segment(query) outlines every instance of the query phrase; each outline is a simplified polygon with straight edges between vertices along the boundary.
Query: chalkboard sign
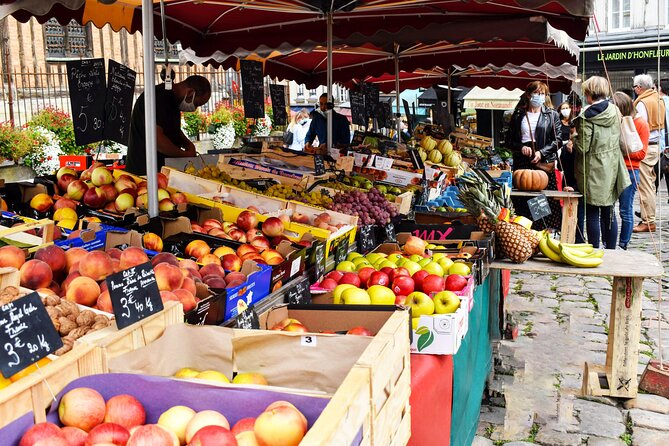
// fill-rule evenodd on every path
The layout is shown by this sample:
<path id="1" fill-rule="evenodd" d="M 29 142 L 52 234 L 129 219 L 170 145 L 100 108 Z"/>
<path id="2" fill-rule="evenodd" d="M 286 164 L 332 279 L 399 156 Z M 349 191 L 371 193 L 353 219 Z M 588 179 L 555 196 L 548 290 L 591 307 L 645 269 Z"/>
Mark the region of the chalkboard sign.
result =
<path id="1" fill-rule="evenodd" d="M 408 151 L 414 168 L 418 170 L 424 170 L 425 166 L 423 161 L 418 151 L 414 148 L 410 148 Z"/>
<path id="2" fill-rule="evenodd" d="M 374 118 L 378 117 L 378 113 L 379 105 L 380 94 L 378 85 L 373 84 L 369 83 L 365 83 L 363 86 L 366 116 L 369 118 Z"/>
<path id="3" fill-rule="evenodd" d="M 314 166 L 315 176 L 317 176 L 324 175 L 326 172 L 323 155 L 314 155 Z"/>
<path id="4" fill-rule="evenodd" d="M 527 202 L 533 221 L 537 221 L 550 215 L 551 211 L 550 206 L 545 195 L 543 194 L 538 195 L 538 196 L 528 200 Z"/>
<path id="5" fill-rule="evenodd" d="M 395 230 L 393 222 L 389 223 L 384 227 L 385 231 L 386 241 L 392 242 L 396 242 L 396 235 Z"/>
<path id="6" fill-rule="evenodd" d="M 351 145 L 354 146 L 361 145 L 364 141 L 365 137 L 365 133 L 360 131 L 354 131 L 353 137 L 352 138 Z M 349 156 L 353 156 L 354 155 L 350 152 L 349 151 Z"/>
<path id="7" fill-rule="evenodd" d="M 132 104 L 134 94 L 136 77 L 136 72 L 128 67 L 110 59 L 108 67 L 108 76 L 107 89 L 105 103 L 105 121 L 104 126 L 103 139 L 108 140 L 112 140 L 127 146 L 128 141 Z"/>
<path id="8" fill-rule="evenodd" d="M 74 131 L 76 145 L 84 145 L 103 140 L 104 135 L 105 103 L 100 99 L 106 96 L 105 68 L 104 59 L 100 58 L 70 61 L 66 62 L 67 74 Z"/>
<path id="9" fill-rule="evenodd" d="M 393 127 L 392 112 L 392 108 L 390 102 L 380 102 L 378 109 L 378 118 L 379 126 L 389 129 Z"/>
<path id="10" fill-rule="evenodd" d="M 358 252 L 365 253 L 376 247 L 377 242 L 376 241 L 375 228 L 372 224 L 358 227 Z"/>
<path id="11" fill-rule="evenodd" d="M 359 92 L 351 92 L 349 96 L 350 99 L 352 123 L 358 125 L 362 126 L 366 128 L 368 122 L 366 118 L 365 97 L 363 93 Z"/>
<path id="12" fill-rule="evenodd" d="M 38 294 L 34 292 L 0 307 L 0 358 L 0 370 L 5 377 L 11 376 L 62 347 L 63 343 L 50 318 Z"/>
<path id="13" fill-rule="evenodd" d="M 408 101 L 406 99 L 402 99 L 403 105 L 404 110 L 407 121 L 408 129 L 411 134 L 415 128 L 415 124 L 412 113 L 410 112 L 409 105 Z"/>
<path id="14" fill-rule="evenodd" d="M 345 260 L 348 254 L 349 246 L 349 240 L 347 236 L 342 238 L 336 246 L 334 253 L 335 266 L 336 265 Z"/>
<path id="15" fill-rule="evenodd" d="M 163 305 L 152 267 L 151 261 L 108 276 L 106 280 L 118 328 L 121 329 L 163 310 Z"/>
<path id="16" fill-rule="evenodd" d="M 264 118 L 264 106 L 263 108 L 264 98 L 263 67 L 261 62 L 250 60 L 241 60 L 240 64 L 242 80 L 242 86 L 244 113 L 246 118 Z"/>
<path id="17" fill-rule="evenodd" d="M 325 244 L 322 242 L 314 242 L 313 244 L 312 261 L 314 265 L 314 281 L 318 281 L 323 275 L 325 271 L 326 258 L 325 257 Z"/>
<path id="18" fill-rule="evenodd" d="M 309 280 L 305 275 L 296 280 L 298 281 L 294 284 L 291 284 L 291 288 L 287 290 L 286 294 L 287 298 L 287 302 L 290 304 L 307 304 L 311 303 L 311 297 Z"/>
<path id="19" fill-rule="evenodd" d="M 236 317 L 236 324 L 237 328 L 244 329 L 260 329 L 259 317 L 258 316 L 253 305 L 249 305 L 246 309 L 239 311 Z"/>
<path id="20" fill-rule="evenodd" d="M 287 116 L 285 98 L 285 85 L 270 84 L 270 96 L 272 105 L 273 119 L 273 125 L 287 125 Z"/>

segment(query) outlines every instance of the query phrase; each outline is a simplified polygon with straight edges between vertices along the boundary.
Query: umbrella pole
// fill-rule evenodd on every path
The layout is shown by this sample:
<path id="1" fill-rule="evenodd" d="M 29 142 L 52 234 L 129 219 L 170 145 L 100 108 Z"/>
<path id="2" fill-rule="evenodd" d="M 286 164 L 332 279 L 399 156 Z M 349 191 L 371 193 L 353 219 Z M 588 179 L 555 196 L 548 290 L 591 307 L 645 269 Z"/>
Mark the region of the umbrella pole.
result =
<path id="1" fill-rule="evenodd" d="M 153 4 L 152 0 L 142 0 L 142 33 L 144 60 L 144 92 L 146 147 L 146 151 L 148 210 L 150 218 L 158 215 L 157 176 L 156 119 L 154 48 Z"/>
<path id="2" fill-rule="evenodd" d="M 399 60 L 399 44 L 395 43 L 394 46 L 395 82 L 396 100 L 396 116 L 397 138 L 398 143 L 402 143 L 401 136 L 401 125 L 400 102 L 400 83 Z"/>
<path id="3" fill-rule="evenodd" d="M 332 97 L 332 88 L 333 44 L 333 13 L 328 11 L 327 16 L 327 87 L 328 101 L 334 100 Z M 328 110 L 327 115 L 327 149 L 329 154 L 333 144 L 333 110 Z"/>

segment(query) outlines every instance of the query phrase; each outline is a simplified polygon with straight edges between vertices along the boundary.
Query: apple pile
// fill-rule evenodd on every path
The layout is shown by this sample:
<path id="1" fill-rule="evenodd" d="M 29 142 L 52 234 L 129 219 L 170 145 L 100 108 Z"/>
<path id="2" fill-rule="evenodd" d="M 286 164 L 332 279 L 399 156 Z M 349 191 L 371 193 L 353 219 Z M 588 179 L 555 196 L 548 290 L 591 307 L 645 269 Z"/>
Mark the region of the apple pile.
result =
<path id="1" fill-rule="evenodd" d="M 296 332 L 300 332 L 304 333 L 311 331 L 298 320 L 293 318 L 286 318 L 276 324 L 269 330 L 277 331 Z M 373 333 L 365 327 L 357 326 L 347 330 L 346 335 L 373 336 Z M 328 334 L 335 334 L 335 331 L 326 330 L 319 333 Z"/>
<path id="2" fill-rule="evenodd" d="M 113 396 L 107 401 L 94 389 L 83 387 L 70 390 L 62 398 L 58 407 L 59 420 L 63 427 L 49 422 L 38 423 L 27 430 L 19 441 L 19 446 L 176 446 L 184 445 L 195 446 L 291 446 L 298 445 L 308 430 L 307 418 L 293 405 L 285 401 L 276 401 L 268 406 L 257 418 L 242 418 L 231 429 L 228 419 L 216 410 L 204 410 L 197 412 L 187 406 L 174 406 L 162 413 L 156 424 L 146 424 L 146 411 L 142 403 L 133 396 L 125 394 Z"/>
<path id="3" fill-rule="evenodd" d="M 332 233 L 337 232 L 338 230 L 347 225 L 341 224 L 331 224 L 331 215 L 326 212 L 321 213 L 317 215 L 312 219 L 306 214 L 297 212 L 293 212 L 289 217 L 289 221 L 312 226 L 330 231 Z M 283 215 L 279 218 L 286 219 Z"/>
<path id="4" fill-rule="evenodd" d="M 182 368 L 174 374 L 174 378 L 184 378 L 199 379 L 229 383 L 231 382 L 224 373 L 214 370 L 199 371 L 196 369 L 188 367 L 189 368 Z M 237 372 L 231 383 L 239 384 L 268 385 L 268 381 L 262 374 L 255 372 Z"/>

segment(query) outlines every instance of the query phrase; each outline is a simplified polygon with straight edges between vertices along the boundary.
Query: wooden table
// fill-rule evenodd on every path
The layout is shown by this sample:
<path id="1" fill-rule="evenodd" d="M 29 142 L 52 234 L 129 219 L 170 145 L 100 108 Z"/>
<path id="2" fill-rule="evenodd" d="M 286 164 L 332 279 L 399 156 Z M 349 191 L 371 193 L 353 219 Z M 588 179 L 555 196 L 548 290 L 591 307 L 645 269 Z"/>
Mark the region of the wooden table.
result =
<path id="1" fill-rule="evenodd" d="M 578 198 L 582 197 L 582 194 L 575 192 L 570 192 L 547 190 L 535 192 L 512 190 L 511 197 L 526 197 L 533 198 L 541 194 L 545 195 L 548 198 L 563 201 L 562 216 L 562 221 L 560 235 L 560 241 L 567 243 L 574 243 L 577 227 L 577 218 Z"/>
<path id="2" fill-rule="evenodd" d="M 521 264 L 515 264 L 507 260 L 496 261 L 491 264 L 491 268 L 530 272 L 553 274 L 592 276 L 612 276 L 613 280 L 608 342 L 605 366 L 585 363 L 582 391 L 586 395 L 632 398 L 636 396 L 638 388 L 637 370 L 641 322 L 641 305 L 643 294 L 643 278 L 662 277 L 663 267 L 656 257 L 650 254 L 638 251 L 625 251 L 605 250 L 602 264 L 595 268 L 578 268 L 556 263 L 544 258 L 531 259 Z"/>

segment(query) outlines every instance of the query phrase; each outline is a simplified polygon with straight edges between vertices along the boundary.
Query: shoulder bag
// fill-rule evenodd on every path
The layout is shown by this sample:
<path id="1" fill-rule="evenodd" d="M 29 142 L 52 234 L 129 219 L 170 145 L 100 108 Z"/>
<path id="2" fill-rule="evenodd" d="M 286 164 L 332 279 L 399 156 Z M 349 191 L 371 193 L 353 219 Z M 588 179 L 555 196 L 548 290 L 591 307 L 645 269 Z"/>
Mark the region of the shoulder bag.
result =
<path id="1" fill-rule="evenodd" d="M 643 149 L 643 144 L 637 131 L 632 116 L 624 116 L 621 118 L 620 137 L 620 147 L 624 155 L 627 155 L 635 153 Z"/>
<path id="2" fill-rule="evenodd" d="M 540 161 L 534 164 L 535 168 L 543 171 L 550 174 L 554 172 L 555 168 L 555 161 L 547 162 L 542 162 Z M 526 117 L 528 124 L 529 132 L 532 144 L 533 154 L 537 153 L 536 146 L 534 136 L 529 119 L 526 113 Z"/>

